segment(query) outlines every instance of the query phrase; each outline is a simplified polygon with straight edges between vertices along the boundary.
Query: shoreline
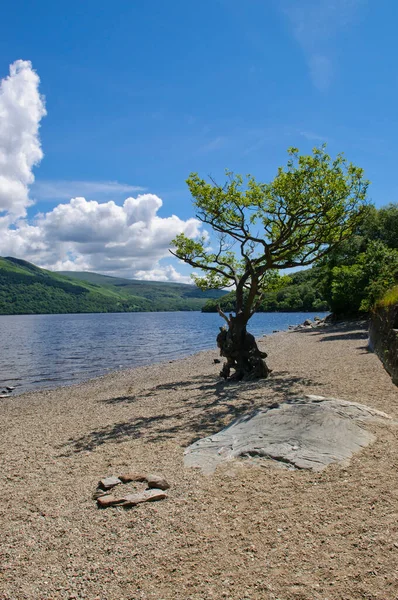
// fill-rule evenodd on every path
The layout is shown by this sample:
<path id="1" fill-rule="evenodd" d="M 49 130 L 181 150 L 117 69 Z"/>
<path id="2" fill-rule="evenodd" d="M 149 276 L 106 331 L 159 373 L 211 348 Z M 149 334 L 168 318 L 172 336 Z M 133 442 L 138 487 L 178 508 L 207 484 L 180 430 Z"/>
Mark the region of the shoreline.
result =
<path id="1" fill-rule="evenodd" d="M 210 478 L 183 466 L 183 449 L 199 438 L 215 433 L 242 413 L 300 394 L 331 396 L 367 404 L 398 418 L 398 392 L 376 356 L 366 351 L 367 331 L 358 323 L 308 330 L 278 332 L 259 339 L 260 348 L 268 353 L 267 363 L 274 370 L 268 379 L 251 382 L 225 382 L 219 379 L 218 349 L 206 350 L 177 360 L 118 371 L 76 385 L 30 392 L 0 402 L 0 466 L 4 482 L 0 488 L 0 523 L 2 528 L 1 600 L 119 599 L 264 600 L 309 598 L 315 600 L 371 597 L 380 600 L 398 597 L 398 582 L 395 575 L 398 556 L 398 468 L 398 431 L 393 422 L 382 429 L 372 425 L 377 441 L 354 456 L 349 467 L 332 466 L 319 473 L 275 469 L 271 464 L 256 465 L 242 460 L 223 465 Z M 92 495 L 100 478 L 132 470 L 163 475 L 171 484 L 168 499 L 127 510 L 120 508 L 98 510 Z"/>
<path id="2" fill-rule="evenodd" d="M 169 352 L 169 357 L 165 358 L 155 359 L 150 362 L 133 366 L 113 367 L 108 371 L 106 370 L 101 373 L 85 378 L 84 373 L 79 374 L 83 378 L 79 381 L 75 381 L 71 380 L 63 382 L 58 382 L 53 385 L 45 385 L 46 381 L 44 378 L 43 381 L 44 387 L 33 386 L 30 390 L 28 385 L 28 389 L 23 389 L 27 385 L 24 383 L 19 384 L 20 379 L 7 378 L 0 388 L 0 391 L 10 385 L 14 387 L 13 391 L 8 395 L 14 397 L 24 395 L 30 393 L 48 390 L 53 390 L 64 387 L 72 387 L 95 379 L 101 377 L 105 377 L 114 373 L 119 373 L 123 371 L 152 365 L 161 364 L 183 359 L 201 352 L 212 351 L 220 352 L 215 344 L 215 339 L 218 329 L 214 329 L 214 340 L 211 336 L 214 345 L 199 349 L 192 349 L 192 352 L 185 353 L 181 353 L 177 350 Z M 285 329 L 280 329 L 274 330 L 256 337 L 256 339 L 261 339 L 261 337 L 273 335 L 275 333 L 287 332 L 293 328 L 300 327 L 301 324 L 292 325 L 288 324 Z M 302 312 L 298 315 L 312 315 L 312 312 Z M 0 394 L 1 400 L 8 397 Z M 274 313 L 260 313 L 263 314 L 276 314 Z M 220 323 L 222 326 L 223 322 L 220 318 Z M 283 313 L 286 314 L 298 314 L 296 313 Z M 18 390 L 22 387 L 22 391 Z M 85 314 L 83 313 L 75 313 L 78 314 Z"/>

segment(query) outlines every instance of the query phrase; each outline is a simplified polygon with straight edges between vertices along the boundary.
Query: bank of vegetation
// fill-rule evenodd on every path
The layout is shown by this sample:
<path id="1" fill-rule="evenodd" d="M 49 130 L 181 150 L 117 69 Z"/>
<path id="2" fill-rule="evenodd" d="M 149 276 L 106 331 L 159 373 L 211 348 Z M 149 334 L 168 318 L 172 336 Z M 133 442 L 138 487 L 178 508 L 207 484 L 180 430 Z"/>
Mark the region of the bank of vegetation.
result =
<path id="1" fill-rule="evenodd" d="M 325 298 L 319 282 L 320 276 L 318 268 L 315 267 L 294 273 L 282 278 L 280 285 L 269 291 L 265 292 L 256 312 L 276 312 L 325 311 L 329 310 L 329 305 Z M 208 300 L 202 309 L 203 312 L 216 312 L 219 306 L 223 312 L 228 313 L 234 311 L 235 301 L 235 292 L 231 292 L 218 299 L 212 299 Z"/>
<path id="2" fill-rule="evenodd" d="M 394 203 L 378 210 L 372 206 L 367 207 L 354 235 L 321 260 L 312 268 L 294 273 L 282 278 L 279 287 L 275 285 L 270 290 L 265 292 L 258 308 L 258 312 L 287 311 L 320 311 L 329 310 L 338 317 L 349 317 L 367 314 L 380 302 L 398 303 L 398 260 L 398 205 Z M 216 312 L 218 305 L 225 312 L 234 311 L 235 295 L 232 291 L 219 300 L 211 299 L 203 306 L 203 312 Z"/>
<path id="3" fill-rule="evenodd" d="M 365 314 L 371 312 L 377 304 L 391 290 L 398 284 L 398 204 L 394 203 L 378 210 L 371 206 L 367 208 L 354 236 L 339 247 L 326 257 L 320 265 L 320 286 L 332 312 L 337 315 L 346 316 Z"/>
<path id="4" fill-rule="evenodd" d="M 162 282 L 145 282 L 104 276 L 92 273 L 78 273 L 60 274 L 44 270 L 26 261 L 11 257 L 0 258 L 0 314 L 45 314 L 68 313 L 164 311 L 191 310 L 200 310 L 207 299 L 213 296 L 219 297 L 225 292 L 216 291 L 203 292 L 193 285 Z"/>

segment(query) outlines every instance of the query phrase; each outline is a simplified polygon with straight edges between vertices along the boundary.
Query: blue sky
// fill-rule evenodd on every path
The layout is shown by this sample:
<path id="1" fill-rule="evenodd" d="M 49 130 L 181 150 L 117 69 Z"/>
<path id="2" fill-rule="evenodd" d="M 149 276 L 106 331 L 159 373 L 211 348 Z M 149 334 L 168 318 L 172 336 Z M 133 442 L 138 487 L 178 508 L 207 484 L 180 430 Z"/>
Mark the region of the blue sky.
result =
<path id="1" fill-rule="evenodd" d="M 369 195 L 377 207 L 398 200 L 394 148 L 398 128 L 396 107 L 398 89 L 396 28 L 398 4 L 391 0 L 200 0 L 105 1 L 32 2 L 17 0 L 3 5 L 0 41 L 0 79 L 9 76 L 9 66 L 18 60 L 29 61 L 41 82 L 31 79 L 28 106 L 38 107 L 33 88 L 45 97 L 46 116 L 31 113 L 29 134 L 37 151 L 40 142 L 44 157 L 27 160 L 35 181 L 21 175 L 31 202 L 21 199 L 15 211 L 7 198 L 0 207 L 3 231 L 0 255 L 17 255 L 49 268 L 80 268 L 146 278 L 185 280 L 188 270 L 167 257 L 167 233 L 182 230 L 193 235 L 197 232 L 190 200 L 184 181 L 192 170 L 221 179 L 225 168 L 255 175 L 260 181 L 272 178 L 278 166 L 286 163 L 286 149 L 293 145 L 305 153 L 325 140 L 332 155 L 343 150 L 349 159 L 363 167 L 372 184 Z M 112 247 L 112 234 L 137 218 L 137 211 L 146 213 L 133 244 L 126 244 L 121 237 Z M 23 151 L 30 156 L 24 144 L 24 118 L 13 113 Z M 0 147 L 8 156 L 8 177 L 15 152 L 0 136 Z M 142 196 L 120 213 L 125 198 Z M 85 197 L 85 202 L 70 204 L 73 197 Z M 35 133 L 35 118 L 41 129 Z"/>

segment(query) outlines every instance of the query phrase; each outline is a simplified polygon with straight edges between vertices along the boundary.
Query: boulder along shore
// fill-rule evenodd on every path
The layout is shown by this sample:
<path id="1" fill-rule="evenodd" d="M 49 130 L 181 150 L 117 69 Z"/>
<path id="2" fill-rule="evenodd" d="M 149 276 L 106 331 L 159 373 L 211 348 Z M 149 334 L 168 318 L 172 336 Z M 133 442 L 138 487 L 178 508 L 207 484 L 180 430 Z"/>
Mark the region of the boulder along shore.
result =
<path id="1" fill-rule="evenodd" d="M 0 600 L 41 599 L 135 600 L 141 599 L 322 600 L 391 599 L 398 598 L 398 427 L 393 421 L 385 426 L 370 425 L 378 440 L 353 457 L 349 466 L 331 465 L 320 473 L 276 468 L 270 461 L 239 460 L 220 465 L 211 477 L 183 466 L 183 450 L 195 440 L 216 433 L 240 414 L 301 394 L 314 394 L 358 402 L 385 412 L 398 421 L 398 392 L 378 358 L 367 350 L 367 331 L 364 323 L 344 323 L 321 328 L 282 332 L 260 339 L 258 347 L 268 353 L 267 363 L 273 371 L 268 380 L 235 383 L 219 380 L 218 350 L 207 351 L 179 360 L 119 372 L 75 386 L 0 399 L 0 531 Z M 131 508 L 115 507 L 99 509 L 93 495 L 99 480 L 131 471 L 162 476 L 171 486 L 160 502 L 145 502 Z"/>

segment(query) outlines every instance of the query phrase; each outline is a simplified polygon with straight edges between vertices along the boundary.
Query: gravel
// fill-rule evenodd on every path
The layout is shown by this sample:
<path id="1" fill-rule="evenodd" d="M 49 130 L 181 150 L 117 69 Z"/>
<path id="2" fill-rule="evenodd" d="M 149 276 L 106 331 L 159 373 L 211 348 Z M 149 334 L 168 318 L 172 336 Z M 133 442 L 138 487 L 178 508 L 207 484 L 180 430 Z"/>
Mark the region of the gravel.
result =
<path id="1" fill-rule="evenodd" d="M 302 393 L 336 397 L 366 404 L 398 418 L 398 392 L 376 356 L 367 352 L 364 324 L 352 323 L 328 328 L 279 333 L 260 340 L 260 348 L 269 354 L 267 362 L 274 371 L 268 380 L 246 383 L 222 382 L 218 377 L 217 350 L 205 352 L 176 361 L 115 373 L 80 385 L 1 399 L 0 408 L 1 483 L 0 492 L 0 600 L 39 599 L 136 600 L 140 599 L 327 600 L 391 600 L 398 597 L 398 429 L 396 425 L 370 426 L 378 440 L 355 456 L 348 467 L 331 466 L 321 473 L 281 470 L 260 461 L 238 461 L 220 466 L 210 478 L 183 466 L 183 449 L 195 440 L 218 431 L 243 412 Z M 92 496 L 100 479 L 132 471 L 162 475 L 170 484 L 167 499 L 139 505 L 129 510 L 118 507 L 99 510 Z M 146 483 L 123 484 L 129 494 L 143 491 Z"/>

